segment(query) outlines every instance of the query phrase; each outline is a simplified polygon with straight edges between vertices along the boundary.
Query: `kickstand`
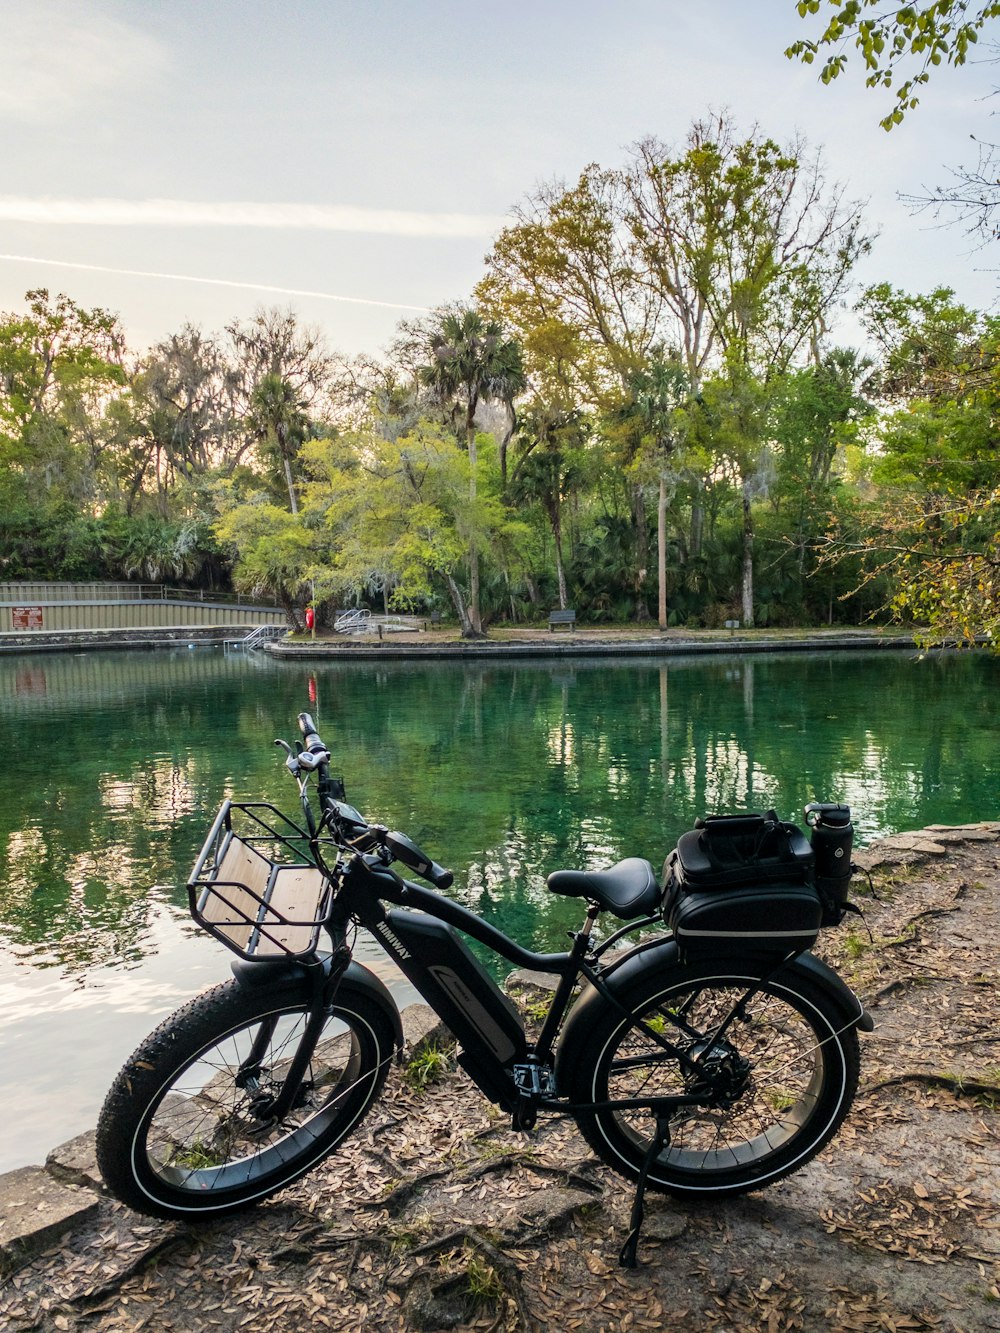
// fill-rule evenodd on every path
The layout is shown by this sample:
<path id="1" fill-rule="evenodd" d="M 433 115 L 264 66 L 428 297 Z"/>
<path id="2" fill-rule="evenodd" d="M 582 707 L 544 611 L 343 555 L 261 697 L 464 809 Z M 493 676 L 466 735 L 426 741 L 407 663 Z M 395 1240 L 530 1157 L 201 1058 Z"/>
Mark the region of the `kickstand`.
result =
<path id="1" fill-rule="evenodd" d="M 635 1268 L 637 1264 L 637 1250 L 640 1230 L 645 1214 L 643 1204 L 649 1170 L 662 1149 L 670 1145 L 670 1116 L 656 1115 L 656 1131 L 644 1158 L 640 1171 L 630 1218 L 630 1231 L 618 1257 L 620 1266 L 626 1268 Z"/>

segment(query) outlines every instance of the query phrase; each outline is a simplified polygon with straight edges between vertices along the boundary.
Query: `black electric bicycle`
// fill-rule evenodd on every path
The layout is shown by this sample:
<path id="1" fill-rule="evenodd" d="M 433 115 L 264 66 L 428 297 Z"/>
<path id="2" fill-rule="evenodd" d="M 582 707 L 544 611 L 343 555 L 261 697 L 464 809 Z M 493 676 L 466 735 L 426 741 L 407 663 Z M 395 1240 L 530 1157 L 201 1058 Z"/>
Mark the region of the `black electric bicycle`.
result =
<path id="1" fill-rule="evenodd" d="M 444 1021 L 458 1042 L 458 1062 L 475 1085 L 526 1131 L 541 1112 L 569 1114 L 599 1158 L 637 1185 L 631 1235 L 620 1261 L 633 1266 L 645 1188 L 688 1197 L 724 1197 L 763 1187 L 802 1167 L 832 1138 L 851 1106 L 860 1072 L 857 1030 L 872 1027 L 861 1003 L 837 974 L 808 951 L 822 925 L 840 921 L 850 877 L 850 815 L 846 805 L 809 806 L 812 841 L 771 813 L 708 820 L 681 838 L 659 878 L 649 861 L 631 857 L 604 871 L 558 870 L 548 877 L 549 890 L 585 900 L 585 922 L 566 953 L 532 953 L 443 893 L 453 878 L 404 835 L 367 822 L 349 802 L 309 714 L 298 716 L 304 742 L 283 746 L 302 801 L 299 821 L 262 802 L 224 803 L 195 865 L 188 888 L 194 919 L 237 954 L 232 979 L 195 998 L 157 1028 L 133 1054 L 109 1090 L 98 1126 L 97 1155 L 104 1181 L 117 1197 L 140 1212 L 171 1219 L 215 1218 L 273 1195 L 323 1160 L 356 1128 L 378 1097 L 403 1040 L 399 1011 L 384 983 L 351 956 L 356 929 L 365 928 Z M 555 975 L 555 991 L 537 1036 L 529 1041 L 521 1015 L 460 937 L 459 931 L 519 968 Z M 625 935 L 665 922 L 672 928 L 623 948 Z M 624 923 L 598 943 L 593 928 L 603 913 Z M 430 890 L 397 873 L 399 865 L 435 886 Z"/>

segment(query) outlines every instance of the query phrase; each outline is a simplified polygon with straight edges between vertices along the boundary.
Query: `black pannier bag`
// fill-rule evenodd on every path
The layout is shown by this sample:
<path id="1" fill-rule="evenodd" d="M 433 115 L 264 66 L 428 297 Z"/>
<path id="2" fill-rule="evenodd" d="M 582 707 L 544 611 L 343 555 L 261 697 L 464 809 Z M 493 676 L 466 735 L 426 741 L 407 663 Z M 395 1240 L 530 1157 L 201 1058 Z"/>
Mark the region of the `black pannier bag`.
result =
<path id="1" fill-rule="evenodd" d="M 682 835 L 664 865 L 664 916 L 686 958 L 717 954 L 765 953 L 781 956 L 806 950 L 815 942 L 822 920 L 822 906 L 813 882 L 813 849 L 798 826 L 780 821 L 773 811 L 763 814 L 712 817 L 698 821 L 695 829 Z"/>

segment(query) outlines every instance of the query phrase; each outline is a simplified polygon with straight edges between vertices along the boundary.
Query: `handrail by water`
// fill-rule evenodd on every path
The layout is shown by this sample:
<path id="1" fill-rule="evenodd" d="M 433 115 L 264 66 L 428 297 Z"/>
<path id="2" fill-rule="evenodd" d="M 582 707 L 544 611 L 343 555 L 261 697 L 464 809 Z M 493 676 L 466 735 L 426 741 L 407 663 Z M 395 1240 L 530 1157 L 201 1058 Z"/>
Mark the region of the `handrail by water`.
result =
<path id="1" fill-rule="evenodd" d="M 0 582 L 0 606 L 7 605 L 106 602 L 171 601 L 247 605 L 274 607 L 278 604 L 271 599 L 261 598 L 247 599 L 243 594 L 213 590 L 177 588 L 161 584 L 114 582 L 87 582 L 24 580 Z"/>

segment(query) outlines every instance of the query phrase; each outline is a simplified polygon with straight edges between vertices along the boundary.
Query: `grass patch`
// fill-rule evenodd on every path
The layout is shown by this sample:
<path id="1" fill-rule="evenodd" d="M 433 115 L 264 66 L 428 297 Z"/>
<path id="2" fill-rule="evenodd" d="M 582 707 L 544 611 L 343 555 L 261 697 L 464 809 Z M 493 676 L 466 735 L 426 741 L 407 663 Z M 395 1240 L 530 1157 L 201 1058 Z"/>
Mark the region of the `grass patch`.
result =
<path id="1" fill-rule="evenodd" d="M 433 1042 L 423 1047 L 407 1064 L 403 1071 L 403 1078 L 407 1085 L 416 1090 L 423 1090 L 444 1080 L 453 1069 L 453 1047 L 443 1047 Z"/>
<path id="2" fill-rule="evenodd" d="M 465 1267 L 464 1280 L 467 1293 L 473 1304 L 494 1307 L 501 1306 L 506 1295 L 506 1289 L 502 1280 L 493 1266 L 486 1261 L 475 1249 L 467 1248 L 465 1252 Z"/>

